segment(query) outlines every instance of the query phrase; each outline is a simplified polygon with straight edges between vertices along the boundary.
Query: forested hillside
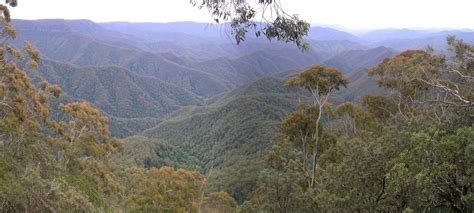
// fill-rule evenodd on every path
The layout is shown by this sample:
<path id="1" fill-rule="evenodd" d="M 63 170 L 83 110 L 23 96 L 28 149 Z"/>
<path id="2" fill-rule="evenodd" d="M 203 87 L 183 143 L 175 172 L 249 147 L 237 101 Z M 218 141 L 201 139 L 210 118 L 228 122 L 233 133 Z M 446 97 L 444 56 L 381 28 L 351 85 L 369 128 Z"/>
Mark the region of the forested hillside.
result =
<path id="1" fill-rule="evenodd" d="M 112 116 L 128 118 L 145 117 L 161 117 L 180 108 L 181 106 L 196 105 L 202 104 L 202 100 L 190 91 L 150 76 L 142 76 L 134 74 L 122 68 L 113 66 L 80 67 L 70 64 L 52 61 L 43 59 L 39 66 L 39 71 L 31 74 L 38 76 L 39 79 L 46 80 L 51 83 L 62 85 L 64 92 L 73 97 L 89 101 Z"/>
<path id="2" fill-rule="evenodd" d="M 183 109 L 155 127 L 144 132 L 143 135 L 149 138 L 156 138 L 145 140 L 151 141 L 162 140 L 162 144 L 168 144 L 179 150 L 190 150 L 186 154 L 198 160 L 189 165 L 184 162 L 176 162 L 188 167 L 199 168 L 204 172 L 212 172 L 209 181 L 212 189 L 223 190 L 228 192 L 235 196 L 237 200 L 242 201 L 248 195 L 249 191 L 256 184 L 257 172 L 263 168 L 264 155 L 275 143 L 275 135 L 281 128 L 281 122 L 289 112 L 296 110 L 299 104 L 309 99 L 310 95 L 300 90 L 291 89 L 284 87 L 284 82 L 288 77 L 296 74 L 300 70 L 293 70 L 271 77 L 263 78 L 234 90 L 219 101 L 207 107 L 197 107 Z M 352 60 L 356 62 L 348 73 L 357 72 L 366 73 L 368 68 L 375 65 L 386 57 L 393 56 L 396 52 L 383 48 L 366 51 L 343 53 L 332 60 L 339 60 L 343 63 L 348 63 Z M 334 104 L 350 100 L 357 100 L 367 91 L 376 86 L 376 81 L 364 75 L 353 77 L 355 84 L 349 83 L 349 87 L 331 98 Z M 149 158 L 156 158 L 157 152 Z M 138 140 L 144 141 L 144 137 Z"/>
<path id="3" fill-rule="evenodd" d="M 36 78 L 50 81 L 64 87 L 64 92 L 74 98 L 90 101 L 108 115 L 112 116 L 111 123 L 113 134 L 121 137 L 133 135 L 150 127 L 177 110 L 187 106 L 196 106 L 212 103 L 220 97 L 241 85 L 254 81 L 261 77 L 274 75 L 289 69 L 305 67 L 349 50 L 364 47 L 361 45 L 346 45 L 345 41 L 340 41 L 340 46 L 337 50 L 330 47 L 337 45 L 338 41 L 318 41 L 316 49 L 304 53 L 290 45 L 268 42 L 259 40 L 249 41 L 241 46 L 236 46 L 215 30 L 209 30 L 196 23 L 177 23 L 178 28 L 169 23 L 167 28 L 147 28 L 138 24 L 126 24 L 126 29 L 133 27 L 143 29 L 129 32 L 137 32 L 132 34 L 110 30 L 115 24 L 98 24 L 85 20 L 42 20 L 36 21 L 14 20 L 13 24 L 17 28 L 20 37 L 14 43 L 18 46 L 23 46 L 19 41 L 25 39 L 30 41 L 42 52 L 44 60 L 40 64 L 41 68 Z M 149 49 L 149 42 L 161 41 L 172 42 L 158 32 L 166 31 L 171 26 L 180 33 L 186 32 L 189 40 L 185 43 L 212 48 L 205 51 L 210 53 L 227 52 L 203 59 L 193 57 L 196 53 L 181 55 L 180 50 L 203 51 L 195 46 L 181 46 L 174 51 L 159 52 Z M 204 35 L 221 38 L 209 45 L 210 39 L 199 39 Z M 145 37 L 151 33 L 151 38 Z M 175 44 L 182 45 L 181 41 Z"/>
<path id="4" fill-rule="evenodd" d="M 451 58 L 420 50 L 407 50 L 387 60 L 370 69 L 369 75 L 378 77 L 377 84 L 388 91 L 383 95 L 366 94 L 361 99 L 361 105 L 347 102 L 328 108 L 328 97 L 349 83 L 348 79 L 335 69 L 317 65 L 307 69 L 285 82 L 290 86 L 302 87 L 311 92 L 313 101 L 301 109 L 290 114 L 283 122 L 278 142 L 267 155 L 267 167 L 261 172 L 258 186 L 241 208 L 242 212 L 267 211 L 312 212 L 319 211 L 418 211 L 431 210 L 447 212 L 455 211 L 468 212 L 473 210 L 472 169 L 474 164 L 472 159 L 473 131 L 472 97 L 473 91 L 472 78 L 472 57 L 473 47 L 451 36 L 447 40 L 455 55 Z"/>
<path id="5" fill-rule="evenodd" d="M 202 109 L 194 110 L 184 116 L 178 113 L 176 118 L 171 118 L 144 132 L 144 136 L 161 139 L 165 142 L 174 146 L 199 160 L 197 165 L 188 166 L 201 168 L 204 173 L 212 172 L 209 181 L 212 189 L 226 191 L 237 197 L 241 202 L 255 185 L 258 171 L 262 168 L 263 155 L 274 144 L 272 135 L 279 130 L 281 120 L 291 111 L 295 109 L 298 101 L 294 90 L 288 90 L 283 87 L 284 80 L 280 78 L 268 77 L 237 89 L 236 91 L 221 101 Z"/>
<path id="6" fill-rule="evenodd" d="M 355 34 L 327 27 L 310 26 L 298 21 L 297 30 L 307 31 L 304 42 L 282 22 L 259 36 L 257 28 L 249 28 L 246 37 L 229 38 L 228 25 L 190 22 L 158 23 L 137 23 L 121 22 L 97 23 L 87 20 L 19 20 L 10 18 L 9 8 L 15 7 L 18 2 L 8 0 L 1 5 L 0 80 L 0 212 L 327 212 L 474 212 L 474 32 L 470 30 L 435 30 L 383 29 Z"/>

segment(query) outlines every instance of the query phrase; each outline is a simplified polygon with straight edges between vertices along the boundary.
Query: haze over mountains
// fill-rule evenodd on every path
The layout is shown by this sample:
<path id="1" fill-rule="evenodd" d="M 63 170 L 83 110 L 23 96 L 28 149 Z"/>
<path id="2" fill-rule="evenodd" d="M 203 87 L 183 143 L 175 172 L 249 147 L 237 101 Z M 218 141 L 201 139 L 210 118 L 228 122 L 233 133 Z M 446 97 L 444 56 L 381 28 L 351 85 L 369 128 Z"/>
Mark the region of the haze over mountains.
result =
<path id="1" fill-rule="evenodd" d="M 404 29 L 393 29 L 372 31 L 359 36 L 327 27 L 312 27 L 307 38 L 312 47 L 306 52 L 302 52 L 292 45 L 268 41 L 264 39 L 249 38 L 238 47 L 225 33 L 226 27 L 192 22 L 170 23 L 96 23 L 86 20 L 13 20 L 19 34 L 16 45 L 21 46 L 23 40 L 28 40 L 42 52 L 43 58 L 38 72 L 32 73 L 36 83 L 44 79 L 61 86 L 65 93 L 65 100 L 81 99 L 89 101 L 111 118 L 112 131 L 114 135 L 127 138 L 128 159 L 131 163 L 148 166 L 174 165 L 200 169 L 205 172 L 214 169 L 210 188 L 228 191 L 241 202 L 255 186 L 255 177 L 246 176 L 259 168 L 265 151 L 272 147 L 272 138 L 284 117 L 298 106 L 298 99 L 294 89 L 284 88 L 283 81 L 303 68 L 313 64 L 323 64 L 337 68 L 351 79 L 348 89 L 340 91 L 332 100 L 335 104 L 350 100 L 357 101 L 365 92 L 383 92 L 376 88 L 375 81 L 367 77 L 366 70 L 405 49 L 422 49 L 430 46 L 443 53 L 446 46 L 446 36 L 453 35 L 470 43 L 474 43 L 474 32 L 467 30 L 437 31 L 424 31 Z M 146 153 L 139 157 L 133 153 Z"/>

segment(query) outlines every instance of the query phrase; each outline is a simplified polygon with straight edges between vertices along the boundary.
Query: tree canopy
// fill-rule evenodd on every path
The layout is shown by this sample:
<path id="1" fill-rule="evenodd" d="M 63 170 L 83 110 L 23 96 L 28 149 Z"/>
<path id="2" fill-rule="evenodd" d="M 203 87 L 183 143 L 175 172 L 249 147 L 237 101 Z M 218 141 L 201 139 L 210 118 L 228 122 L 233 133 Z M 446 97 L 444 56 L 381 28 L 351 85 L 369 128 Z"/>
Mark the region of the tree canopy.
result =
<path id="1" fill-rule="evenodd" d="M 231 30 L 231 34 L 235 39 L 238 44 L 246 39 L 249 32 L 257 37 L 264 35 L 270 40 L 274 39 L 285 42 L 290 42 L 294 43 L 300 48 L 307 49 L 309 44 L 304 41 L 304 36 L 308 35 L 310 24 L 304 21 L 299 19 L 298 15 L 290 15 L 285 12 L 281 5 L 280 0 L 257 0 L 253 3 L 249 0 L 190 0 L 190 3 L 200 9 L 207 9 L 216 23 L 228 22 Z"/>
<path id="2" fill-rule="evenodd" d="M 176 212 L 196 211 L 202 206 L 211 211 L 218 209 L 235 210 L 235 201 L 227 193 L 221 192 L 207 197 L 206 179 L 198 172 L 168 167 L 156 168 L 117 168 L 111 157 L 119 154 L 123 151 L 124 143 L 110 134 L 109 119 L 90 103 L 82 101 L 60 103 L 57 108 L 51 107 L 50 100 L 59 101 L 62 95 L 61 87 L 45 81 L 35 84 L 27 73 L 35 73 L 42 56 L 32 44 L 26 42 L 24 49 L 17 49 L 7 42 L 16 37 L 16 32 L 10 24 L 9 11 L 7 5 L 2 5 L 3 14 L 2 19 L 3 32 L 1 36 L 4 40 L 0 46 L 0 212 L 110 212 L 126 210 L 132 212 L 153 211 Z M 13 0 L 6 0 L 8 6 L 16 6 L 17 2 Z"/>
<path id="3" fill-rule="evenodd" d="M 31 76 L 40 66 L 41 54 L 31 43 L 25 42 L 24 48 L 18 48 L 8 43 L 17 36 L 11 22 L 9 8 L 18 5 L 16 0 L 7 0 L 0 7 L 2 28 L 0 48 L 0 212 L 222 212 L 426 212 L 474 212 L 474 46 L 454 37 L 447 37 L 450 54 L 441 55 L 429 50 L 408 50 L 385 60 L 368 71 L 368 75 L 375 78 L 383 94 L 365 94 L 358 102 L 345 102 L 334 99 L 335 92 L 348 86 L 349 80 L 338 69 L 314 64 L 286 80 L 285 86 L 300 88 L 299 95 L 305 95 L 291 112 L 279 110 L 277 105 L 295 103 L 285 99 L 297 90 L 290 90 L 276 95 L 237 99 L 214 109 L 213 119 L 183 119 L 191 125 L 213 124 L 220 140 L 228 138 L 229 143 L 216 148 L 207 143 L 212 137 L 202 139 L 199 147 L 187 142 L 181 150 L 154 141 L 147 145 L 145 136 L 136 136 L 135 143 L 127 144 L 152 153 L 146 156 L 138 152 L 125 163 L 119 159 L 124 149 L 124 141 L 111 136 L 108 117 L 90 103 L 84 101 L 66 100 L 60 86 L 44 81 L 33 81 Z M 193 0 L 196 6 L 209 9 L 216 18 L 230 21 L 238 42 L 242 41 L 249 28 L 257 30 L 256 13 L 247 1 Z M 245 146 L 235 138 L 246 131 L 238 132 L 229 127 L 250 124 L 244 128 L 272 128 L 277 130 L 264 160 L 257 162 L 247 154 L 265 146 L 257 143 L 233 151 L 229 147 Z M 217 178 L 226 177 L 212 192 L 208 187 L 208 178 L 199 172 L 180 167 L 178 163 L 167 166 L 169 160 L 193 161 L 197 159 L 185 155 L 189 150 L 202 156 L 203 164 L 214 166 L 230 163 L 223 158 L 231 158 L 237 162 L 231 169 L 219 171 Z M 286 28 L 298 18 L 279 25 L 278 18 L 262 29 L 267 37 L 299 43 L 300 33 L 291 34 Z M 241 183 L 251 193 L 240 206 L 226 190 L 245 199 L 241 192 L 235 192 Z M 255 120 L 251 110 L 278 120 L 286 116 L 281 122 L 262 122 Z M 259 179 L 253 182 L 233 177 L 237 172 L 250 171 Z M 279 10 L 279 2 L 270 0 L 258 0 L 257 5 Z M 240 110 L 227 119 L 219 125 L 214 118 L 230 112 L 231 108 Z M 207 150 L 226 153 L 221 159 L 207 156 Z M 201 135 L 208 133 L 200 129 L 186 128 Z M 183 143 L 187 136 L 177 129 L 177 135 L 185 135 L 176 143 Z M 265 164 L 261 167 L 253 167 L 249 164 Z M 250 88 L 249 94 L 259 90 Z M 282 80 L 275 84 L 283 86 Z"/>
<path id="4" fill-rule="evenodd" d="M 450 36 L 448 40 L 452 53 L 451 57 L 435 54 L 431 51 L 409 50 L 387 59 L 369 71 L 369 75 L 378 77 L 379 86 L 386 89 L 386 95 L 367 94 L 361 98 L 362 105 L 348 102 L 338 105 L 334 110 L 327 104 L 324 110 L 321 104 L 326 102 L 316 100 L 313 106 L 292 113 L 283 121 L 281 131 L 276 144 L 268 155 L 266 169 L 261 172 L 261 181 L 251 196 L 240 208 L 244 211 L 312 212 L 317 211 L 385 211 L 408 212 L 431 211 L 456 212 L 470 212 L 474 209 L 473 170 L 474 115 L 471 107 L 472 83 L 472 46 Z M 331 101 L 327 93 L 347 84 L 343 77 L 334 70 L 318 66 L 303 71 L 298 75 L 289 79 L 287 84 L 301 86 L 309 90 L 315 98 Z M 312 148 L 304 144 L 311 144 L 317 151 L 316 166 L 304 167 L 309 158 L 307 150 Z M 307 180 L 309 168 L 318 168 L 312 185 Z M 317 115 L 324 111 L 325 116 L 320 124 Z M 325 142 L 315 146 L 314 141 Z M 319 133 L 319 138 L 310 137 Z"/>

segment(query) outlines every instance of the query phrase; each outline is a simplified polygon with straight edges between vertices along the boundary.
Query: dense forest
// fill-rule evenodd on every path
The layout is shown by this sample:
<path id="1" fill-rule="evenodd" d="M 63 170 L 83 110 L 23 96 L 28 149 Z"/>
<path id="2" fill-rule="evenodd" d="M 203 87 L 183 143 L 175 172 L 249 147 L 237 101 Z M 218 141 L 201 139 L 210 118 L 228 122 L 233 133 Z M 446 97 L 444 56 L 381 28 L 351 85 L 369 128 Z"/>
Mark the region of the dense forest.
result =
<path id="1" fill-rule="evenodd" d="M 329 28 L 309 26 L 297 19 L 267 26 L 269 39 L 279 38 L 271 42 L 237 32 L 238 46 L 219 35 L 218 30 L 201 31 L 205 24 L 191 23 L 96 23 L 86 20 L 11 20 L 9 9 L 17 5 L 16 0 L 7 0 L 0 8 L 2 14 L 0 60 L 0 211 L 5 212 L 374 212 L 473 212 L 474 205 L 474 31 L 421 32 L 401 30 L 392 38 L 393 30 L 375 31 L 359 36 Z M 306 34 L 304 39 L 285 27 L 293 22 Z"/>

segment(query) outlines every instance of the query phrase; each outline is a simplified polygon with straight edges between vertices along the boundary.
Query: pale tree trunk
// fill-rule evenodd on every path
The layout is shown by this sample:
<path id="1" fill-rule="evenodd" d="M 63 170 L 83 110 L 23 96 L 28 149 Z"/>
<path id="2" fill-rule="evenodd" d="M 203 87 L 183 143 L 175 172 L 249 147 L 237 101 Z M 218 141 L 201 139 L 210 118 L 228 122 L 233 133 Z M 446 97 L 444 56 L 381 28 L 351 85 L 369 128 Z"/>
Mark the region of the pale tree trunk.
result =
<path id="1" fill-rule="evenodd" d="M 315 183 L 316 176 L 317 170 L 317 159 L 319 156 L 318 149 L 318 145 L 320 140 L 320 136 L 319 127 L 322 116 L 323 110 L 323 108 L 325 104 L 326 103 L 330 93 L 327 94 L 323 96 L 319 95 L 319 89 L 318 87 L 314 90 L 312 90 L 313 97 L 315 100 L 315 105 L 317 105 L 319 110 L 316 119 L 315 128 L 315 132 L 313 135 L 314 145 L 312 155 L 311 175 L 310 180 L 309 188 L 313 188 Z"/>

